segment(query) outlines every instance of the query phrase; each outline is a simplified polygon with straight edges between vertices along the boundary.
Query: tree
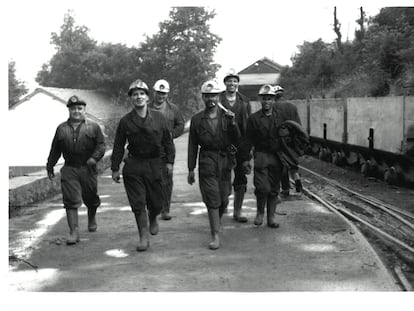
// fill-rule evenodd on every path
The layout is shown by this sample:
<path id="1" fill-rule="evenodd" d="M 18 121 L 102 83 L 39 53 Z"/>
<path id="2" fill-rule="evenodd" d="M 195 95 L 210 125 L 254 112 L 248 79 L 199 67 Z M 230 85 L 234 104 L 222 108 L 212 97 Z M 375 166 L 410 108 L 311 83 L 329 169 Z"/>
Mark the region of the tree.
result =
<path id="1" fill-rule="evenodd" d="M 336 41 L 337 43 L 338 50 L 342 53 L 342 43 L 341 38 L 342 40 L 342 35 L 340 31 L 341 24 L 339 22 L 337 18 L 337 10 L 335 5 L 334 10 L 334 32 L 336 33 L 337 37 Z"/>
<path id="2" fill-rule="evenodd" d="M 25 95 L 28 91 L 26 87 L 24 82 L 19 81 L 16 77 L 15 72 L 15 63 L 14 61 L 10 61 L 9 63 L 8 61 L 8 87 L 9 105 L 9 109 L 16 104 L 19 100 L 21 96 Z"/>
<path id="3" fill-rule="evenodd" d="M 75 25 L 74 13 L 70 11 L 65 15 L 63 25 L 61 26 L 59 34 L 55 33 L 51 33 L 51 44 L 55 45 L 57 53 L 52 58 L 49 63 L 42 66 L 42 70 L 37 74 L 36 81 L 41 85 L 46 86 L 68 88 L 88 88 L 87 82 L 90 81 L 90 73 L 85 65 L 88 54 L 96 48 L 96 41 L 92 39 L 88 36 L 89 29 L 84 26 L 79 26 Z"/>
<path id="4" fill-rule="evenodd" d="M 208 22 L 215 16 L 215 12 L 206 10 L 202 7 L 176 7 L 171 9 L 169 19 L 159 24 L 160 30 L 156 35 L 147 38 L 146 42 L 141 46 L 142 56 L 141 71 L 143 79 L 152 84 L 158 79 L 163 78 L 168 80 L 171 85 L 171 91 L 170 95 L 175 103 L 180 106 L 184 114 L 189 114 L 199 109 L 198 104 L 199 89 L 202 83 L 208 79 L 213 78 L 220 66 L 213 62 L 214 53 L 221 39 L 218 35 L 211 33 Z"/>

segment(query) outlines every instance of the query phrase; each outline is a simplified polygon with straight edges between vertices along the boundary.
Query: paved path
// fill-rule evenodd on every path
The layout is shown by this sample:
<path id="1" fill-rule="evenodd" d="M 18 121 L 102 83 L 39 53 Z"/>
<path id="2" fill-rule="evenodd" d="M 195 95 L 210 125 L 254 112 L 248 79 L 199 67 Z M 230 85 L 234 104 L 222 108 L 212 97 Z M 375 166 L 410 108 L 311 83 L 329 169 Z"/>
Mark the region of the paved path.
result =
<path id="1" fill-rule="evenodd" d="M 247 224 L 235 223 L 231 217 L 231 202 L 228 215 L 223 215 L 222 247 L 216 251 L 208 250 L 210 236 L 206 209 L 202 202 L 197 182 L 191 186 L 186 183 L 187 134 L 176 140 L 177 155 L 174 179 L 174 190 L 171 221 L 160 221 L 160 233 L 156 236 L 151 236 L 151 247 L 147 252 L 135 252 L 138 237 L 136 225 L 125 194 L 123 184 L 117 184 L 112 181 L 109 170 L 99 177 L 99 191 L 103 202 L 97 213 L 98 231 L 92 234 L 87 231 L 86 207 L 80 208 L 80 222 L 81 242 L 75 246 L 65 246 L 67 225 L 59 196 L 30 209 L 23 215 L 9 220 L 9 253 L 27 261 L 12 262 L 9 266 L 7 282 L 10 291 L 75 291 L 79 292 L 178 291 L 228 291 L 258 292 L 281 291 L 398 291 L 399 289 L 369 245 L 354 228 L 341 217 L 309 199 L 298 196 L 293 200 L 282 202 L 278 207 L 277 221 L 281 224 L 279 229 L 253 226 L 255 203 L 250 175 L 244 210 L 249 219 Z M 37 271 L 28 264 L 37 265 Z"/>

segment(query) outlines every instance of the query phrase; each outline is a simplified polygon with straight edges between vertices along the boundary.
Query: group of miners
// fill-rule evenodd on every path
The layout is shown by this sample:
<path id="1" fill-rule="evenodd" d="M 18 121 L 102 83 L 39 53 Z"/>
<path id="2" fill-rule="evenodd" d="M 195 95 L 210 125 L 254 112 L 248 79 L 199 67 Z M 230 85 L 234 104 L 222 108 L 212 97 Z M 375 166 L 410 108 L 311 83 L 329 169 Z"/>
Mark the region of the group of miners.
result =
<path id="1" fill-rule="evenodd" d="M 257 226 L 262 225 L 266 208 L 267 227 L 278 229 L 279 225 L 275 220 L 276 205 L 280 200 L 279 193 L 288 197 L 290 188 L 289 175 L 294 179 L 297 193 L 302 190 L 298 167 L 298 157 L 302 154 L 307 142 L 307 135 L 302 129 L 296 107 L 292 104 L 279 100 L 284 91 L 281 86 L 263 85 L 258 92 L 262 108 L 253 114 L 250 100 L 238 91 L 240 79 L 237 73 L 231 71 L 224 77 L 225 91 L 215 79 L 202 83 L 201 94 L 205 108 L 191 118 L 188 142 L 188 173 L 187 180 L 190 185 L 195 182 L 195 169 L 198 161 L 198 178 L 202 199 L 207 208 L 212 240 L 208 247 L 214 250 L 220 247 L 219 235 L 222 215 L 226 213 L 233 185 L 234 195 L 233 220 L 244 224 L 248 219 L 242 215 L 242 205 L 247 186 L 247 176 L 251 171 L 251 160 L 253 159 L 255 195 L 257 202 L 257 212 L 253 223 Z M 184 132 L 184 119 L 178 107 L 169 101 L 170 84 L 162 79 L 155 82 L 151 101 L 150 91 L 146 83 L 138 79 L 130 85 L 128 93 L 133 109 L 120 119 L 115 136 L 111 160 L 112 179 L 119 184 L 122 177 L 128 200 L 135 218 L 139 234 L 138 251 L 146 251 L 150 245 L 150 234 L 155 235 L 159 232 L 158 215 L 164 220 L 171 220 L 170 210 L 173 182 L 173 168 L 175 157 L 174 139 Z M 75 95 L 68 99 L 69 119 L 58 126 L 52 144 L 46 167 L 49 178 L 54 178 L 54 167 L 62 154 L 65 162 L 61 170 L 61 190 L 69 228 L 68 245 L 79 243 L 78 208 L 84 203 L 87 208 L 89 232 L 97 231 L 96 212 L 101 203 L 97 189 L 97 163 L 104 155 L 106 147 L 103 134 L 98 124 L 86 118 L 86 102 Z"/>

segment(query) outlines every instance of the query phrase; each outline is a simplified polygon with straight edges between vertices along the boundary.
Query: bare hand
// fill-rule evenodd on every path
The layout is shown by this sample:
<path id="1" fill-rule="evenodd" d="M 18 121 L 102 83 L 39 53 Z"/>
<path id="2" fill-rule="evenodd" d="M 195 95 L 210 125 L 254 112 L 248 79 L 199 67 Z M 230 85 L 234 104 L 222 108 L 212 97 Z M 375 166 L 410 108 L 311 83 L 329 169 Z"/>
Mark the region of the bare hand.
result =
<path id="1" fill-rule="evenodd" d="M 251 173 L 251 166 L 249 161 L 244 161 L 242 165 L 243 165 L 244 172 L 247 176 L 248 175 Z"/>
<path id="2" fill-rule="evenodd" d="M 167 163 L 166 165 L 167 173 L 170 177 L 173 173 L 173 164 L 171 163 Z"/>
<path id="3" fill-rule="evenodd" d="M 195 176 L 194 171 L 189 171 L 187 179 L 188 184 L 192 185 L 195 181 Z"/>
<path id="4" fill-rule="evenodd" d="M 119 170 L 117 171 L 113 171 L 112 174 L 112 178 L 116 183 L 120 183 L 120 174 Z"/>
<path id="5" fill-rule="evenodd" d="M 97 164 L 97 161 L 93 158 L 89 158 L 86 163 L 88 166 L 92 166 Z"/>
<path id="6" fill-rule="evenodd" d="M 55 178 L 55 176 L 54 172 L 48 172 L 48 176 L 49 180 L 53 180 L 51 179 Z"/>

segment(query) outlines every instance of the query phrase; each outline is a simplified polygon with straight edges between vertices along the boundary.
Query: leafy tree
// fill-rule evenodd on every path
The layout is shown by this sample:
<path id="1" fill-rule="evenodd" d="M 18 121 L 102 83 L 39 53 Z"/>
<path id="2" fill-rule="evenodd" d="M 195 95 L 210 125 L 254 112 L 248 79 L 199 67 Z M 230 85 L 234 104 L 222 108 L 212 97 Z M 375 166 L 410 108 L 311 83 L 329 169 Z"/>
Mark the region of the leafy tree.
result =
<path id="1" fill-rule="evenodd" d="M 198 109 L 199 88 L 204 81 L 214 77 L 219 65 L 213 62 L 214 53 L 221 39 L 218 35 L 211 33 L 208 22 L 216 15 L 214 11 L 209 11 L 202 7 L 175 7 L 170 10 L 169 19 L 159 24 L 160 31 L 152 37 L 148 37 L 145 43 L 141 45 L 142 59 L 141 70 L 140 74 L 146 81 L 152 85 L 157 79 L 163 78 L 168 80 L 171 85 L 171 89 L 170 96 L 176 104 L 180 106 L 184 114 L 188 115 Z"/>
<path id="2" fill-rule="evenodd" d="M 293 64 L 291 68 L 287 67 L 282 70 L 281 75 L 280 84 L 289 90 L 289 95 L 298 98 L 305 98 L 308 96 L 324 96 L 325 89 L 329 87 L 333 82 L 335 77 L 335 73 L 332 61 L 334 54 L 334 48 L 332 44 L 327 44 L 320 39 L 314 42 L 307 42 L 305 41 L 303 45 L 298 46 L 299 52 L 293 56 L 292 61 Z"/>
<path id="3" fill-rule="evenodd" d="M 91 77 L 90 72 L 85 65 L 89 53 L 96 49 L 96 41 L 92 39 L 88 36 L 89 29 L 84 26 L 79 26 L 75 25 L 75 21 L 72 10 L 65 14 L 63 26 L 62 24 L 59 34 L 55 33 L 51 33 L 51 44 L 55 45 L 57 52 L 52 58 L 49 63 L 42 66 L 42 70 L 38 74 L 36 80 L 39 84 L 46 86 L 68 88 L 88 88 L 88 83 Z"/>
<path id="4" fill-rule="evenodd" d="M 10 61 L 9 63 L 8 61 L 8 89 L 9 105 L 9 109 L 16 104 L 19 100 L 21 96 L 25 95 L 28 91 L 28 90 L 25 85 L 24 82 L 19 81 L 16 77 L 15 72 L 15 63 L 14 61 Z"/>

